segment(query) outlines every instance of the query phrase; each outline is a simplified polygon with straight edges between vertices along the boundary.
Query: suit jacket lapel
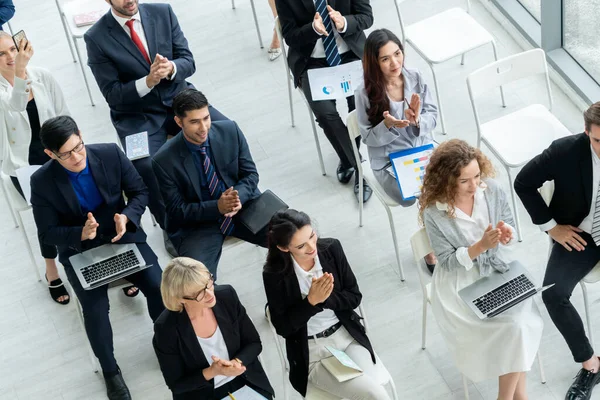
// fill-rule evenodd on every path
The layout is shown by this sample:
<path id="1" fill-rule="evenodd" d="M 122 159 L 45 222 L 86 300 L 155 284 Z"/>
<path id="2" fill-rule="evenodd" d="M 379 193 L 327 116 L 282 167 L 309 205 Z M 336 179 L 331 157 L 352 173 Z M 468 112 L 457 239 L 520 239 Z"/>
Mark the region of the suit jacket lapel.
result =
<path id="1" fill-rule="evenodd" d="M 306 9 L 314 16 L 314 15 L 316 11 L 315 5 L 313 0 L 302 0 L 302 2 Z"/>
<path id="2" fill-rule="evenodd" d="M 180 156 L 183 158 L 183 162 L 184 168 L 199 199 L 201 199 L 201 193 L 200 180 L 199 173 L 194 162 L 193 156 L 190 151 L 185 144 L 182 131 L 176 137 L 170 140 L 178 140 L 179 152 Z"/>
<path id="3" fill-rule="evenodd" d="M 55 160 L 52 161 L 53 172 L 54 178 L 59 191 L 64 198 L 66 203 L 71 211 L 75 215 L 82 216 L 83 214 L 80 206 L 79 201 L 73 188 L 71 184 L 67 173 L 65 169 Z"/>
<path id="4" fill-rule="evenodd" d="M 151 66 L 148 64 L 140 51 L 127 34 L 124 29 L 128 29 L 127 27 L 123 28 L 119 24 L 111 14 L 107 21 L 109 34 L 118 44 L 122 46 L 137 60 L 149 71 Z M 148 42 L 148 35 L 147 40 Z"/>
<path id="5" fill-rule="evenodd" d="M 585 140 L 585 136 L 582 141 L 582 154 L 580 160 L 580 167 L 582 175 L 582 179 L 585 199 L 586 203 L 586 210 L 590 209 L 593 195 L 592 190 L 594 182 L 593 181 L 593 173 L 592 158 L 589 140 Z"/>
<path id="6" fill-rule="evenodd" d="M 220 175 L 223 180 L 225 162 L 221 157 L 223 152 L 219 150 L 223 149 L 226 146 L 223 142 L 218 134 L 217 135 L 211 126 L 208 134 L 209 140 L 211 160 L 216 169 L 216 171 L 220 171 Z M 226 182 L 223 183 L 227 186 Z"/>
<path id="7" fill-rule="evenodd" d="M 104 164 L 100 158 L 96 156 L 92 149 L 88 148 L 87 151 L 88 160 L 87 161 L 93 177 L 97 187 L 105 203 L 108 204 L 110 197 L 109 189 L 108 180 Z"/>
<path id="8" fill-rule="evenodd" d="M 190 350 L 191 355 L 198 366 L 210 365 L 203 352 L 193 328 L 191 321 L 185 309 L 180 313 L 178 313 L 177 325 L 177 329 L 179 332 L 183 342 Z"/>
<path id="9" fill-rule="evenodd" d="M 157 46 L 157 40 L 156 36 L 157 32 L 154 21 L 152 17 L 146 8 L 144 4 L 140 4 L 139 11 L 144 32 L 146 39 L 148 45 L 149 57 L 152 63 L 158 51 Z"/>

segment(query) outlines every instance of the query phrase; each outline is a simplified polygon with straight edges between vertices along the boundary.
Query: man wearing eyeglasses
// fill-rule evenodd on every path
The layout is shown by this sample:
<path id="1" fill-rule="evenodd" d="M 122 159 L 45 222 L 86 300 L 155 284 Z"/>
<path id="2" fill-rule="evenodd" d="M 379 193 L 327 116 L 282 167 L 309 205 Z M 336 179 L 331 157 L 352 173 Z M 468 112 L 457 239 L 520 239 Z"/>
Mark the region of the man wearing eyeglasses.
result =
<path id="1" fill-rule="evenodd" d="M 113 353 L 112 331 L 108 314 L 109 308 L 106 285 L 90 290 L 83 289 L 69 261 L 72 255 L 109 243 L 135 243 L 147 264 L 153 265 L 126 278 L 143 292 L 147 300 L 149 314 L 154 322 L 164 309 L 160 292 L 161 270 L 156 255 L 146 242 L 146 235 L 139 224 L 148 202 L 148 190 L 138 172 L 116 144 L 98 144 L 86 146 L 74 120 L 66 115 L 48 119 L 41 127 L 40 138 L 46 153 L 51 159 L 31 176 L 31 200 L 34 216 L 41 242 L 56 246 L 68 279 L 82 306 L 86 331 L 92 348 L 102 367 L 109 400 L 127 400 L 131 398 Z M 124 201 L 123 192 L 128 200 Z"/>

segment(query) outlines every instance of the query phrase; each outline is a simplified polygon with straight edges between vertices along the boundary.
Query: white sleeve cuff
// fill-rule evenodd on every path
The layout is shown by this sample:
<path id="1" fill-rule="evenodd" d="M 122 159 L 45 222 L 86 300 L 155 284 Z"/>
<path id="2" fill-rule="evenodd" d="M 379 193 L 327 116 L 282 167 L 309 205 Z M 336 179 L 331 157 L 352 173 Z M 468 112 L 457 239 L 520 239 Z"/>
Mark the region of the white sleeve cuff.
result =
<path id="1" fill-rule="evenodd" d="M 172 61 L 170 61 L 173 66 L 173 72 L 170 77 L 169 80 L 174 80 L 177 73 L 177 68 L 176 64 Z"/>
<path id="2" fill-rule="evenodd" d="M 553 228 L 557 225 L 556 221 L 553 219 L 551 219 L 551 220 L 543 224 L 539 225 L 538 226 L 542 232 L 546 232 Z"/>
<path id="3" fill-rule="evenodd" d="M 343 17 L 344 21 L 344 26 L 343 30 L 338 30 L 339 33 L 345 33 L 347 31 L 347 27 L 348 27 L 347 21 L 345 17 Z"/>
<path id="4" fill-rule="evenodd" d="M 312 26 L 313 30 L 320 36 L 323 36 L 323 34 L 319 33 L 315 28 L 314 22 L 313 20 Z"/>
<path id="5" fill-rule="evenodd" d="M 140 98 L 141 98 L 150 93 L 152 89 L 153 88 L 148 88 L 146 84 L 146 77 L 142 77 L 135 81 L 136 90 Z"/>
<path id="6" fill-rule="evenodd" d="M 455 254 L 458 261 L 468 272 L 473 266 L 473 262 L 469 256 L 467 247 L 461 247 L 456 250 Z"/>

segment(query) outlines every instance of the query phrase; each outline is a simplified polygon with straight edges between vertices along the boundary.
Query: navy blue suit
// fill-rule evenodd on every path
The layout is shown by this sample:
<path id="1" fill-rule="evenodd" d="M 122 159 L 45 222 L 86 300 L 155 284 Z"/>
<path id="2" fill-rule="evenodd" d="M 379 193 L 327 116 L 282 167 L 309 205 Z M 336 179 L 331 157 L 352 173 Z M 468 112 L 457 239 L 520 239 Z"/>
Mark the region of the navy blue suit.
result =
<path id="1" fill-rule="evenodd" d="M 184 139 L 182 131 L 178 135 L 165 144 L 153 158 L 153 165 L 166 206 L 167 215 L 166 224 L 169 235 L 180 256 L 187 256 L 203 262 L 215 277 L 224 237 L 219 228 L 219 220 L 222 216 L 218 209 L 217 200 L 203 200 L 200 173 L 194 162 L 194 158 Z M 227 188 L 232 186 L 238 191 L 243 210 L 244 204 L 260 195 L 258 188 L 259 176 L 251 155 L 246 139 L 236 123 L 232 121 L 214 121 L 208 133 L 212 165 L 216 168 L 217 174 Z M 266 236 L 264 231 L 254 235 L 233 217 L 234 227 L 232 236 L 266 247 Z"/>
<path id="2" fill-rule="evenodd" d="M 178 130 L 171 107 L 174 96 L 184 89 L 193 86 L 185 80 L 196 71 L 193 56 L 188 47 L 188 43 L 180 27 L 177 19 L 170 5 L 166 4 L 139 4 L 139 13 L 147 42 L 150 60 L 153 61 L 157 53 L 167 58 L 175 63 L 177 71 L 173 80 L 163 79 L 146 95 L 140 98 L 136 89 L 135 81 L 150 74 L 150 66 L 132 40 L 114 17 L 110 10 L 84 34 L 88 56 L 88 63 L 99 87 L 110 108 L 111 119 L 120 138 L 125 147 L 124 137 L 147 130 L 149 136 L 150 156 L 154 155 L 166 141 L 168 135 L 175 135 Z M 149 189 L 150 196 L 148 206 L 160 225 L 164 228 L 164 205 L 161 199 L 149 157 L 133 161 Z M 223 115 L 211 108 L 211 116 L 213 120 L 226 119 Z"/>
<path id="3" fill-rule="evenodd" d="M 2 30 L 2 25 L 9 21 L 14 15 L 15 13 L 15 9 L 12 0 L 0 0 L 0 30 Z"/>
<path id="4" fill-rule="evenodd" d="M 164 309 L 160 292 L 161 270 L 156 256 L 146 242 L 146 233 L 140 228 L 141 217 L 146 207 L 148 199 L 148 190 L 132 164 L 116 144 L 86 145 L 87 162 L 103 202 L 92 212 L 99 225 L 95 239 L 82 241 L 81 236 L 87 217 L 82 210 L 66 170 L 55 160 L 49 161 L 31 176 L 31 200 L 34 216 L 41 242 L 58 247 L 59 259 L 64 267 L 68 278 L 82 306 L 87 334 L 91 345 L 105 373 L 113 373 L 118 369 L 113 353 L 112 331 L 108 315 L 109 307 L 107 293 L 107 285 L 91 290 L 83 289 L 69 261 L 69 257 L 80 252 L 108 243 L 116 234 L 114 214 L 119 213 L 128 216 L 127 231 L 117 243 L 136 243 L 146 262 L 154 266 L 127 277 L 130 282 L 139 288 L 146 297 L 150 316 L 154 321 Z M 123 197 L 123 192 L 128 198 L 127 204 Z"/>

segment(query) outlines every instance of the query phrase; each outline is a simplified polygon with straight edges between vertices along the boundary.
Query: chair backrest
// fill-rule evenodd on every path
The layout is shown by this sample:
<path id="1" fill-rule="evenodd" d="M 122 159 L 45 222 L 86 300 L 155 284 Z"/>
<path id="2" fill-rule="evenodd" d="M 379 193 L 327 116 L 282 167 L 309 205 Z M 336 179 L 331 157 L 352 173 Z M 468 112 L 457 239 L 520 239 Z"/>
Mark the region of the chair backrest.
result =
<path id="1" fill-rule="evenodd" d="M 350 141 L 352 145 L 354 156 L 356 163 L 359 167 L 359 172 L 362 176 L 362 167 L 359 149 L 356 145 L 356 138 L 361 136 L 360 130 L 357 117 L 356 110 L 354 110 L 348 114 L 346 121 L 347 128 L 349 135 Z"/>
<path id="2" fill-rule="evenodd" d="M 415 260 L 419 277 L 420 283 L 424 298 L 427 298 L 427 287 L 426 289 L 428 279 L 427 274 L 425 271 L 425 267 L 423 258 L 428 254 L 432 253 L 433 251 L 427 234 L 425 228 L 422 228 L 412 235 L 410 240 L 413 256 Z"/>

